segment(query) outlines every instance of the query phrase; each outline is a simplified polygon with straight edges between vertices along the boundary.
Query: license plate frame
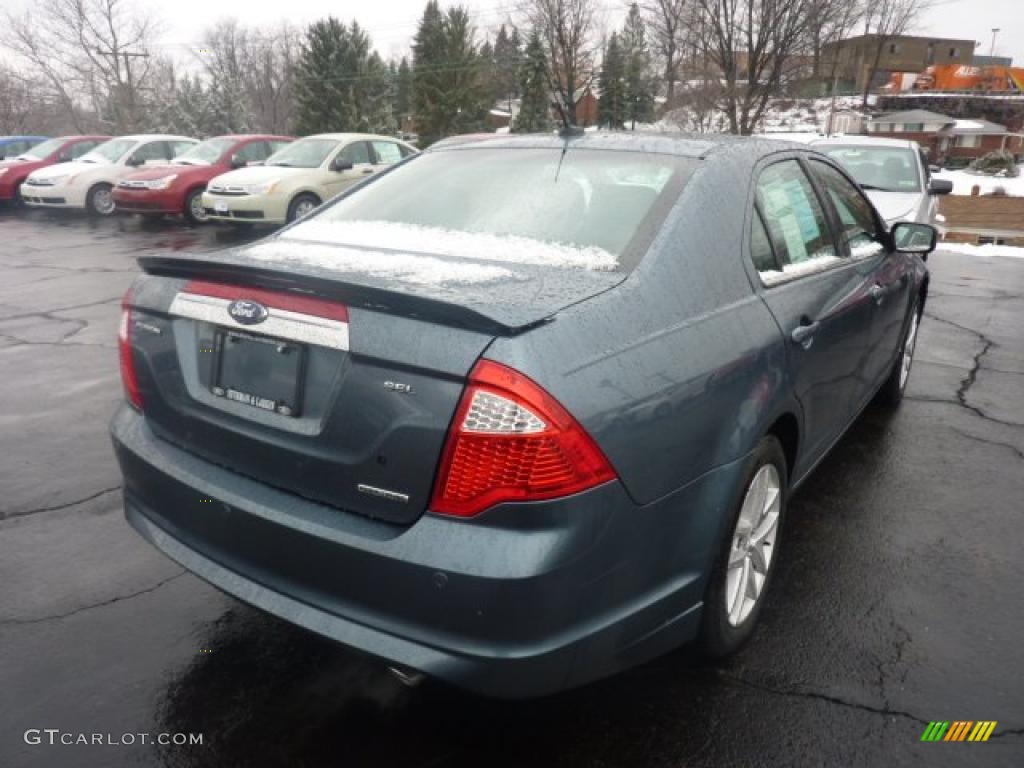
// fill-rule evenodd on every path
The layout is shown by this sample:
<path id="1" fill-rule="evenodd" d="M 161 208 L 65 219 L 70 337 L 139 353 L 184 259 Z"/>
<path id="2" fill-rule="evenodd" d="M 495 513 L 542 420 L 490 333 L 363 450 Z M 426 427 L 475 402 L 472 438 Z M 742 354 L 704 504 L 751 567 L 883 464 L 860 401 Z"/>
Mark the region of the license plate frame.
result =
<path id="1" fill-rule="evenodd" d="M 302 412 L 307 349 L 304 345 L 291 341 L 225 328 L 215 330 L 214 343 L 215 364 L 210 389 L 215 396 L 288 418 L 297 418 Z"/>
<path id="2" fill-rule="evenodd" d="M 214 208 L 215 212 L 220 213 L 229 213 L 230 211 L 227 201 L 218 200 L 214 202 Z"/>

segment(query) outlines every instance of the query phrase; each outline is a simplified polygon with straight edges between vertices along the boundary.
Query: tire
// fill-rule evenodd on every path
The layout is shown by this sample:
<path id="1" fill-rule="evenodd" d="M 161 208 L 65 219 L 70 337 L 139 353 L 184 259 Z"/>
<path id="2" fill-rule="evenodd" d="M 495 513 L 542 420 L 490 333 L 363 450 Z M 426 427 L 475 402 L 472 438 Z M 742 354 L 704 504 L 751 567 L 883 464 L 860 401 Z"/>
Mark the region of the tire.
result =
<path id="1" fill-rule="evenodd" d="M 185 200 L 183 215 L 186 221 L 190 224 L 194 225 L 207 223 L 209 218 L 202 206 L 202 200 L 203 188 L 197 188 L 189 193 Z"/>
<path id="2" fill-rule="evenodd" d="M 101 183 L 95 185 L 88 191 L 86 199 L 86 209 L 90 215 L 99 216 L 109 216 L 113 214 L 115 209 L 115 205 L 111 197 L 112 188 L 111 184 Z"/>
<path id="3" fill-rule="evenodd" d="M 899 406 L 902 401 L 906 387 L 915 351 L 921 313 L 919 302 L 915 301 L 911 314 L 909 322 L 900 339 L 899 352 L 888 377 L 879 390 L 875 401 L 884 407 L 895 408 Z"/>
<path id="4" fill-rule="evenodd" d="M 291 223 L 301 216 L 305 216 L 317 206 L 321 205 L 321 201 L 315 195 L 308 193 L 302 193 L 294 198 L 290 203 L 287 214 L 287 223 Z"/>
<path id="5" fill-rule="evenodd" d="M 725 531 L 706 591 L 699 637 L 700 647 L 707 656 L 717 659 L 733 655 L 752 637 L 772 579 L 789 496 L 787 463 L 781 444 L 772 434 L 762 439 L 748 460 L 737 502 Z"/>

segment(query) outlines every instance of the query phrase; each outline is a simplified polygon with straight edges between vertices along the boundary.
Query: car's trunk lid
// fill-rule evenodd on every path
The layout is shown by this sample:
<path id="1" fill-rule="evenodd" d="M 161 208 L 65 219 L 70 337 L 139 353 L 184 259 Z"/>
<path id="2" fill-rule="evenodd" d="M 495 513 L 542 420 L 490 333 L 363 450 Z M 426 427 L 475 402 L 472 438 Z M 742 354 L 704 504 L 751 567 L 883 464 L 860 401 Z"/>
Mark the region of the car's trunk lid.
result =
<path id="1" fill-rule="evenodd" d="M 517 266 L 496 279 L 479 280 L 491 272 L 467 272 L 458 259 L 406 255 L 399 272 L 343 260 L 333 267 L 324 259 L 253 259 L 244 249 L 207 255 L 140 258 L 146 273 L 132 290 L 132 342 L 147 422 L 158 435 L 229 469 L 326 504 L 400 524 L 412 523 L 427 507 L 444 441 L 468 372 L 496 335 L 517 334 L 551 318 L 559 309 L 613 286 L 623 274 Z M 253 301 L 269 309 L 265 321 L 249 324 L 256 311 L 243 305 L 236 318 L 227 310 L 236 301 Z"/>

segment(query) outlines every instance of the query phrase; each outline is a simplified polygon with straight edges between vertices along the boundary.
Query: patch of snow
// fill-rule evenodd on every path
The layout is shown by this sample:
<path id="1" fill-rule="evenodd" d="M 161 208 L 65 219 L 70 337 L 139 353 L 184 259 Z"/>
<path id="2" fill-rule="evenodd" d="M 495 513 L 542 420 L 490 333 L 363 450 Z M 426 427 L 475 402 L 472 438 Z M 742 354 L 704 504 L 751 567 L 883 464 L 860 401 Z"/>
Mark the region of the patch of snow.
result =
<path id="1" fill-rule="evenodd" d="M 284 238 L 252 246 L 246 254 L 258 260 L 318 267 L 342 273 L 355 273 L 417 286 L 476 285 L 522 279 L 510 270 L 500 267 L 469 263 L 460 263 L 432 257 L 405 253 L 391 253 L 385 254 L 362 251 L 350 248 L 320 244 L 290 243 Z"/>
<path id="2" fill-rule="evenodd" d="M 619 264 L 616 256 L 598 247 L 541 241 L 521 236 L 470 232 L 385 221 L 366 220 L 354 221 L 322 221 L 315 219 L 296 225 L 283 236 L 282 241 L 314 242 L 438 255 L 452 258 L 581 269 L 596 271 L 614 271 Z M 375 261 L 384 260 L 385 256 L 374 256 Z"/>
<path id="3" fill-rule="evenodd" d="M 843 259 L 835 255 L 828 254 L 829 255 L 813 256 L 803 261 L 784 265 L 782 270 L 766 270 L 759 273 L 765 285 L 772 285 L 787 279 L 812 274 L 826 270 Z"/>
<path id="4" fill-rule="evenodd" d="M 937 250 L 975 256 L 989 257 L 993 256 L 1024 259 L 1024 247 L 988 244 L 980 245 L 942 242 L 938 244 Z"/>
<path id="5" fill-rule="evenodd" d="M 974 130 L 982 129 L 984 126 L 981 122 L 964 119 L 957 119 L 954 121 L 955 125 L 955 129 Z"/>
<path id="6" fill-rule="evenodd" d="M 997 188 L 1003 188 L 1008 196 L 1024 196 L 1024 174 L 1017 177 L 993 176 L 974 174 L 964 170 L 956 170 L 952 171 L 942 171 L 932 174 L 935 178 L 948 180 L 953 182 L 953 195 L 970 195 L 973 186 L 977 185 L 980 189 L 980 194 L 987 195 Z"/>

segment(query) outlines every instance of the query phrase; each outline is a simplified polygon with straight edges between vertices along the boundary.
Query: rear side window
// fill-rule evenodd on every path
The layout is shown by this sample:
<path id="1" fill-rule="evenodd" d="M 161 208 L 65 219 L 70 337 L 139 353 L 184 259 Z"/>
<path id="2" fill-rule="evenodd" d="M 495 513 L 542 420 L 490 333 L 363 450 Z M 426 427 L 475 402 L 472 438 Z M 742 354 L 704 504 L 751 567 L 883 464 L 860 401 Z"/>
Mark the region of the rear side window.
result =
<path id="1" fill-rule="evenodd" d="M 169 151 L 167 142 L 163 141 L 154 141 L 143 145 L 133 153 L 132 157 L 133 161 L 143 163 L 149 161 L 167 160 Z"/>
<path id="2" fill-rule="evenodd" d="M 264 141 L 253 141 L 243 147 L 236 154 L 242 162 L 246 163 L 259 162 L 266 160 L 270 153 L 268 143 Z"/>
<path id="3" fill-rule="evenodd" d="M 399 149 L 399 145 L 393 142 L 374 141 L 373 147 L 376 158 L 377 164 L 392 164 L 401 160 L 402 155 Z"/>
<path id="4" fill-rule="evenodd" d="M 751 237 L 751 256 L 755 266 L 759 272 L 779 271 L 781 267 L 777 262 L 763 221 L 759 213 L 755 210 L 753 218 Z"/>
<path id="5" fill-rule="evenodd" d="M 70 159 L 74 160 L 79 158 L 86 154 L 97 146 L 102 142 L 96 141 L 83 141 L 75 144 L 70 148 L 69 155 Z"/>
<path id="6" fill-rule="evenodd" d="M 825 213 L 810 181 L 797 160 L 787 160 L 769 166 L 761 174 L 756 185 L 756 201 L 778 262 L 778 268 L 773 270 L 759 270 L 765 282 L 770 283 L 825 269 L 839 260 Z"/>
<path id="7" fill-rule="evenodd" d="M 835 209 L 841 226 L 842 239 L 849 249 L 850 254 L 855 257 L 869 257 L 885 250 L 878 237 L 877 223 L 869 202 L 842 174 L 824 162 L 811 159 L 811 166 Z"/>
<path id="8" fill-rule="evenodd" d="M 367 164 L 371 163 L 369 150 L 369 146 L 367 142 L 355 142 L 348 145 L 341 151 L 340 156 L 345 159 L 351 161 L 353 165 Z"/>

